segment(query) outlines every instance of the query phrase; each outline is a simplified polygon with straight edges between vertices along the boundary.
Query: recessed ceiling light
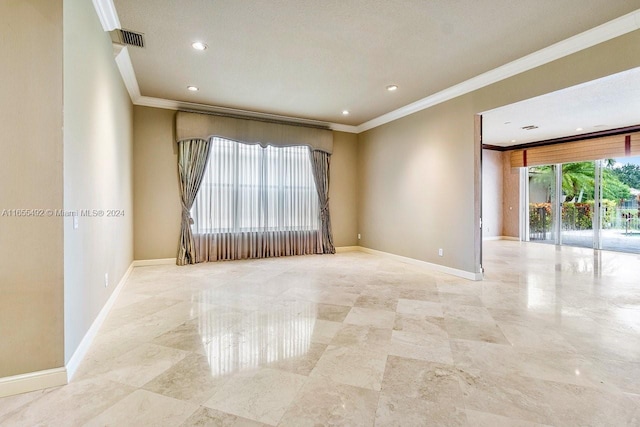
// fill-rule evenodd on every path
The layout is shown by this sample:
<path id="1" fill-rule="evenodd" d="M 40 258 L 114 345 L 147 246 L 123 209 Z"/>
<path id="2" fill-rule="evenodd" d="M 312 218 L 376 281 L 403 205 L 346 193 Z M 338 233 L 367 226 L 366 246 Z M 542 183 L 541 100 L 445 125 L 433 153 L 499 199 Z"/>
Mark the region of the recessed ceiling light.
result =
<path id="1" fill-rule="evenodd" d="M 189 91 L 193 91 L 194 92 L 199 90 L 199 88 L 195 86 L 187 86 L 187 88 Z"/>
<path id="2" fill-rule="evenodd" d="M 396 85 L 390 85 L 386 87 L 387 91 L 388 91 L 392 92 L 397 90 L 398 88 L 398 86 Z"/>
<path id="3" fill-rule="evenodd" d="M 514 139 L 510 141 L 512 142 L 510 143 L 514 143 L 517 141 Z"/>
<path id="4" fill-rule="evenodd" d="M 206 50 L 208 46 L 205 43 L 201 42 L 194 42 L 193 41 L 192 46 L 195 50 L 199 50 L 201 51 Z"/>
<path id="5" fill-rule="evenodd" d="M 344 115 L 349 115 L 350 112 L 347 110 L 343 110 L 342 113 Z"/>
<path id="6" fill-rule="evenodd" d="M 575 129 L 577 130 L 575 131 L 581 131 L 584 129 L 580 127 L 579 127 Z"/>

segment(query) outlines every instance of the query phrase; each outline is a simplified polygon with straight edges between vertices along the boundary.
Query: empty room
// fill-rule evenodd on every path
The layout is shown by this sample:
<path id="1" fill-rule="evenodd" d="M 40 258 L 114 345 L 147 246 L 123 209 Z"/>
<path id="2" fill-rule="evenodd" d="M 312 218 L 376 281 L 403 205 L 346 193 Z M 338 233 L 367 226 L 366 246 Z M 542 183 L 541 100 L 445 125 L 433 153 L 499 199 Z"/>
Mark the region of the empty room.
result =
<path id="1" fill-rule="evenodd" d="M 0 426 L 638 426 L 640 420 L 640 0 L 485 1 L 367 0 L 3 0 L 0 5 L 2 59 L 0 185 Z"/>

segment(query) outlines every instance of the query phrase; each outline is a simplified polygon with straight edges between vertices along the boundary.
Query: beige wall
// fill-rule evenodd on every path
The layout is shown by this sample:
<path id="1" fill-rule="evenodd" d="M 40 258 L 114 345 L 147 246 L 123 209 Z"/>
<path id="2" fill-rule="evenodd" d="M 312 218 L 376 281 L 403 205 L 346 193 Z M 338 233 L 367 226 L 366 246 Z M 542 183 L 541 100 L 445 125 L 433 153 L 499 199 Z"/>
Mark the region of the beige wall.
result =
<path id="1" fill-rule="evenodd" d="M 519 238 L 519 168 L 511 168 L 509 151 L 502 152 L 484 149 L 483 154 L 482 176 L 483 192 L 483 238 L 502 236 Z"/>
<path id="2" fill-rule="evenodd" d="M 510 159 L 510 151 L 501 152 L 502 156 L 502 173 L 503 189 L 502 214 L 503 218 L 502 231 L 502 235 L 505 236 L 519 238 L 519 196 L 520 186 L 519 177 L 519 168 L 511 168 Z"/>
<path id="3" fill-rule="evenodd" d="M 473 150 L 474 130 L 473 114 L 465 99 L 459 98 L 359 134 L 358 188 L 359 192 L 358 223 L 362 246 L 399 255 L 469 271 L 473 271 L 474 154 Z M 444 257 L 438 257 L 438 248 L 444 249 Z M 458 112 L 470 112 L 466 116 Z"/>
<path id="4" fill-rule="evenodd" d="M 334 243 L 335 247 L 352 246 L 358 245 L 357 234 L 357 149 L 357 135 L 352 133 L 334 132 L 334 146 L 331 158 L 329 203 Z"/>
<path id="5" fill-rule="evenodd" d="M 68 211 L 88 209 L 121 211 L 125 216 L 107 217 L 79 217 L 78 228 L 74 230 L 72 217 L 64 218 L 65 326 L 65 361 L 70 359 L 82 339 L 133 260 L 132 145 L 132 105 L 113 58 L 113 48 L 108 34 L 104 32 L 91 2 L 84 0 L 64 0 L 64 208 Z M 110 278 L 105 288 L 105 273 Z"/>
<path id="6" fill-rule="evenodd" d="M 174 136 L 175 130 L 175 111 L 146 107 L 134 106 L 134 256 L 135 260 L 175 258 L 177 253 L 181 216 L 180 197 L 177 170 L 177 147 Z"/>
<path id="7" fill-rule="evenodd" d="M 134 256 L 135 260 L 176 258 L 180 226 L 181 214 L 177 167 L 177 146 L 175 142 L 175 111 L 146 107 L 134 106 Z M 356 179 L 357 137 L 353 134 L 334 132 L 334 152 L 331 159 L 330 202 L 334 240 L 336 246 L 351 246 L 357 244 Z"/>
<path id="8" fill-rule="evenodd" d="M 636 31 L 449 101 L 373 129 L 359 135 L 358 223 L 363 246 L 438 264 L 472 273 L 480 271 L 476 261 L 481 247 L 474 234 L 478 220 L 474 198 L 474 186 L 480 177 L 480 169 L 475 166 L 474 154 L 478 149 L 473 132 L 474 116 L 484 111 L 640 66 L 640 31 Z M 444 248 L 444 257 L 437 257 L 438 248 Z"/>
<path id="9" fill-rule="evenodd" d="M 0 3 L 0 55 L 2 62 L 0 69 L 0 128 L 0 212 L 6 209 L 61 209 L 63 204 L 62 93 L 63 70 L 62 57 L 62 0 L 5 0 Z M 0 216 L 0 377 L 54 368 L 63 366 L 63 223 L 62 217 L 8 217 L 6 213 Z"/>
<path id="10" fill-rule="evenodd" d="M 502 236 L 503 227 L 503 159 L 502 152 L 484 149 L 482 152 L 482 208 L 483 233 L 483 238 Z"/>

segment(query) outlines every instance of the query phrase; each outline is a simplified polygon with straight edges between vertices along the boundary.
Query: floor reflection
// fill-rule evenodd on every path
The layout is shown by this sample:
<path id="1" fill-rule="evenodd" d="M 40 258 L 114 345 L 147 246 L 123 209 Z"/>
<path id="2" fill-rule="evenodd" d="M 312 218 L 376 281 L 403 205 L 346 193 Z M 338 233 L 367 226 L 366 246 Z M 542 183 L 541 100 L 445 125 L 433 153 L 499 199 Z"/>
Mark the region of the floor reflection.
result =
<path id="1" fill-rule="evenodd" d="M 271 364 L 304 355 L 309 349 L 316 320 L 316 307 L 310 304 L 295 303 L 276 310 L 228 313 L 223 309 L 215 309 L 204 315 L 199 317 L 199 331 L 205 353 L 209 361 L 212 376 L 220 376 Z"/>
<path id="2" fill-rule="evenodd" d="M 637 425 L 640 413 L 640 256 L 510 241 L 485 242 L 485 281 L 474 282 L 374 255 L 355 252 L 324 256 L 290 257 L 282 259 L 203 264 L 185 267 L 163 265 L 135 268 L 69 386 L 0 400 L 0 425 L 229 425 L 351 425 L 364 426 L 425 424 L 425 420 L 434 425 Z"/>

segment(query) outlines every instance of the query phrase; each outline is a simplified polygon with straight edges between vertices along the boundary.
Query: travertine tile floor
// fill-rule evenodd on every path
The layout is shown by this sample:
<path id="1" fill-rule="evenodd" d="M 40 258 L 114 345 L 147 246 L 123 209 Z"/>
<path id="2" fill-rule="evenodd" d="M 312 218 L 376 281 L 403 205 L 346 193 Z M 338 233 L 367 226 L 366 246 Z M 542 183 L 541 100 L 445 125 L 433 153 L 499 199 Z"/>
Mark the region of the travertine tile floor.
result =
<path id="1" fill-rule="evenodd" d="M 361 252 L 184 266 L 136 267 L 73 381 L 64 387 L 0 399 L 0 425 L 113 426 L 208 425 L 239 426 L 283 425 L 416 426 L 440 425 L 455 426 L 611 426 L 640 425 L 640 257 L 581 249 L 509 242 L 485 243 L 486 280 L 472 282 Z"/>

